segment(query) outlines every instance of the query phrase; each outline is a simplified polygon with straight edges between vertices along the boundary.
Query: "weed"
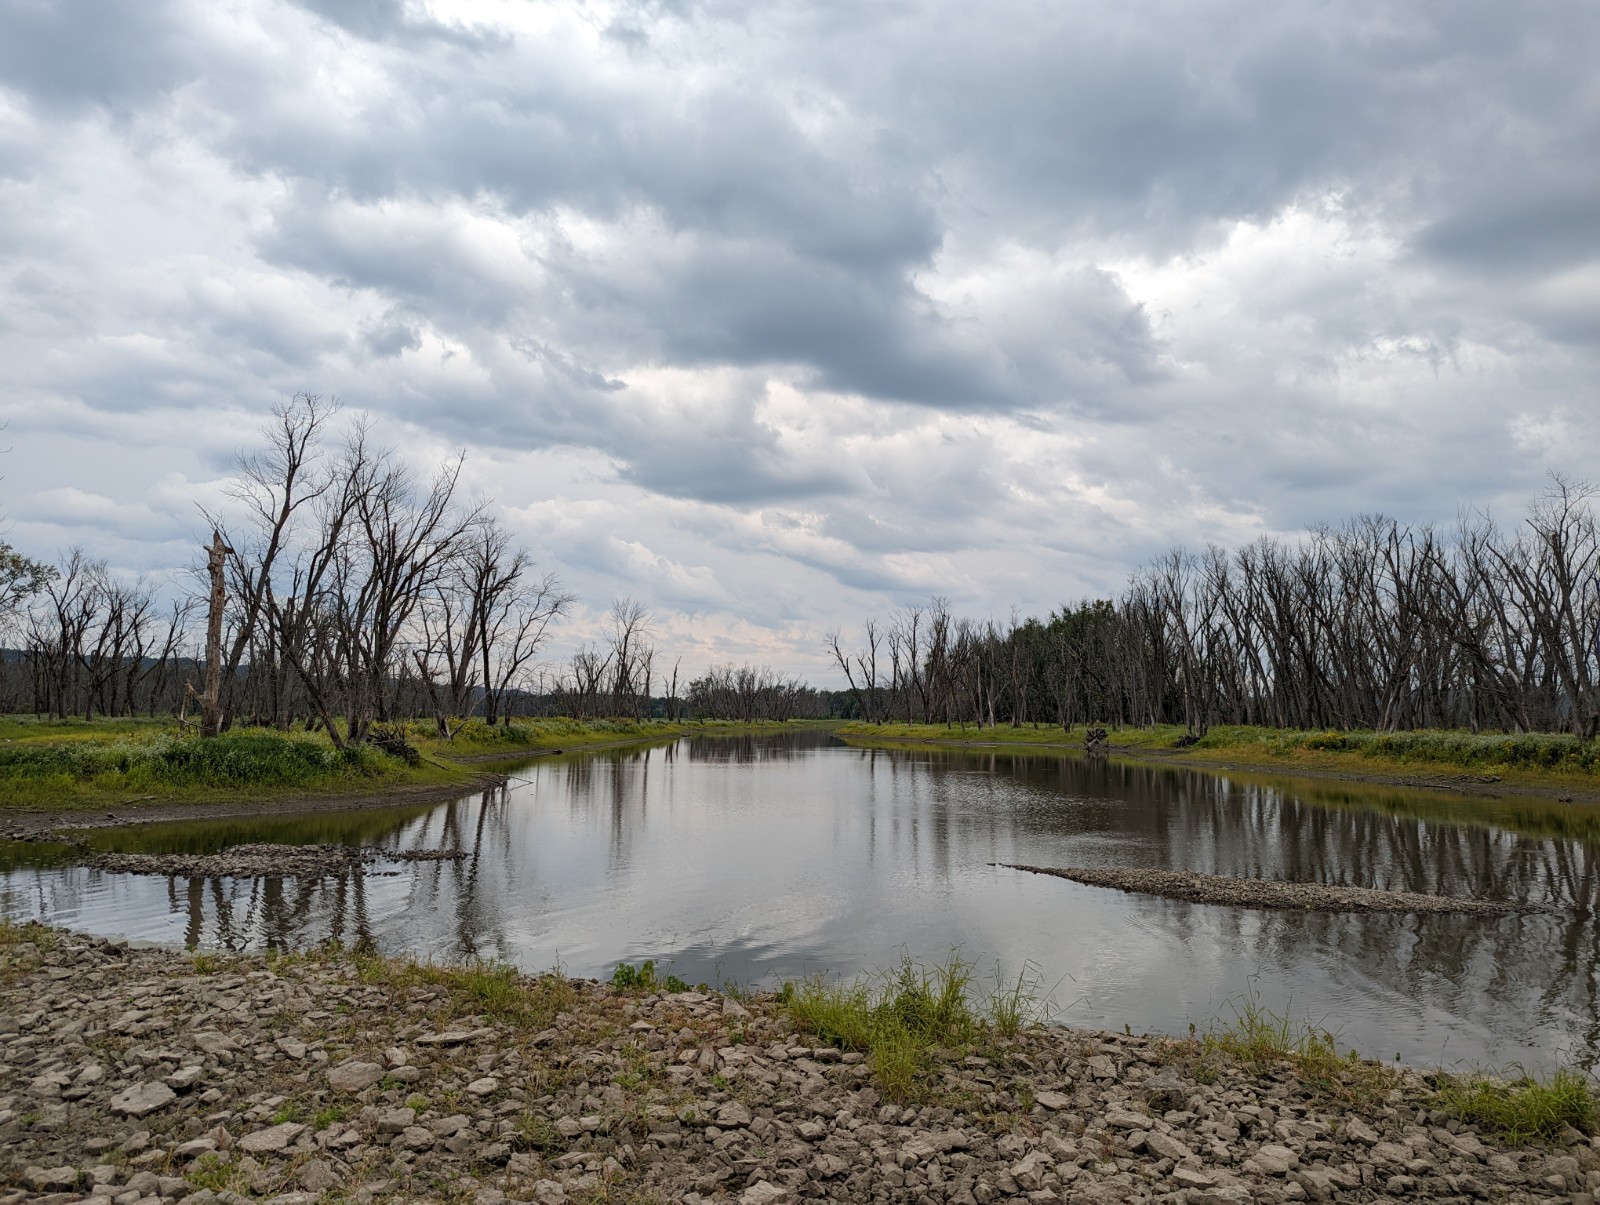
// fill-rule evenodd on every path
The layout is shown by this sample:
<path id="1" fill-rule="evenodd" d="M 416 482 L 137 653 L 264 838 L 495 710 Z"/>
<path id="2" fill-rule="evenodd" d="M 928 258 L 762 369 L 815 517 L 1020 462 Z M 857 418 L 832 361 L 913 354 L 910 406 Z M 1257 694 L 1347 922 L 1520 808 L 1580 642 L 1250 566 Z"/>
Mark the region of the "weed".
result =
<path id="1" fill-rule="evenodd" d="M 657 976 L 654 960 L 646 960 L 636 967 L 627 963 L 618 963 L 612 973 L 611 982 L 618 990 L 642 992 L 646 993 L 655 991 L 678 992 L 689 991 L 689 985 L 676 975 Z"/>
<path id="2" fill-rule="evenodd" d="M 221 959 L 215 955 L 206 953 L 194 953 L 192 957 L 192 964 L 196 972 L 203 975 L 210 975 L 215 974 L 222 970 L 224 965 Z"/>
<path id="3" fill-rule="evenodd" d="M 342 1121 L 346 1118 L 348 1110 L 343 1105 L 330 1105 L 320 1109 L 314 1114 L 312 1126 L 316 1130 L 320 1130 Z"/>
<path id="4" fill-rule="evenodd" d="M 1596 1101 L 1586 1078 L 1563 1069 L 1544 1079 L 1525 1075 L 1511 1080 L 1482 1076 L 1460 1077 L 1445 1076 L 1436 1097 L 1438 1107 L 1467 1123 L 1479 1125 L 1514 1143 L 1557 1139 L 1568 1125 L 1587 1133 L 1597 1121 Z"/>
<path id="5" fill-rule="evenodd" d="M 240 1169 L 230 1164 L 226 1157 L 210 1152 L 201 1155 L 191 1166 L 186 1175 L 187 1181 L 197 1189 L 205 1189 L 218 1193 L 226 1191 L 241 1191 L 247 1186 L 247 1178 Z"/>
<path id="6" fill-rule="evenodd" d="M 272 1124 L 276 1125 L 300 1121 L 304 1114 L 303 1106 L 299 1102 L 289 1101 L 280 1106 L 272 1116 Z"/>
<path id="7" fill-rule="evenodd" d="M 553 1155 L 566 1149 L 566 1143 L 548 1117 L 530 1111 L 522 1114 L 520 1118 L 520 1136 L 522 1145 L 525 1149 L 537 1151 L 546 1156 Z"/>
<path id="8" fill-rule="evenodd" d="M 969 1005 L 973 966 L 953 951 L 944 963 L 928 969 L 905 957 L 898 968 L 845 985 L 817 976 L 795 984 L 786 984 L 781 999 L 797 1025 L 816 1034 L 819 1039 L 842 1049 L 867 1053 L 880 1089 L 889 1098 L 902 1101 L 925 1097 L 931 1069 L 941 1049 L 968 1047 L 983 1025 Z"/>
<path id="9" fill-rule="evenodd" d="M 1013 1037 L 1030 1025 L 1047 1020 L 1054 1010 L 1051 994 L 1043 991 L 1041 971 L 1037 964 L 1028 961 L 1013 981 L 1004 980 L 997 963 L 994 989 L 990 992 L 986 1004 L 987 1019 L 996 1031 L 1004 1037 Z"/>

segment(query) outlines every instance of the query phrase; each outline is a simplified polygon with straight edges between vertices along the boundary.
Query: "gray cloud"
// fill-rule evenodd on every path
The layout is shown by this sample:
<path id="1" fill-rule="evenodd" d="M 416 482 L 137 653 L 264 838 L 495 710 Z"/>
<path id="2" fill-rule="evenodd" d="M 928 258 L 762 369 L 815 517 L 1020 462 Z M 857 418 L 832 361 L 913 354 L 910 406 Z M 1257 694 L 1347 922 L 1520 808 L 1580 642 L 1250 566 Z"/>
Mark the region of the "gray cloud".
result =
<path id="1" fill-rule="evenodd" d="M 1600 116 L 1591 97 L 1600 26 L 1581 0 L 1420 8 L 1381 0 L 1105 7 L 1020 5 L 657 2 L 515 7 L 466 26 L 440 6 L 396 0 L 260 0 L 230 9 L 173 0 L 128 5 L 21 0 L 0 10 L 0 403 L 18 453 L 4 466 L 17 540 L 99 543 L 130 570 L 170 565 L 189 509 L 172 498 L 206 493 L 269 405 L 303 388 L 337 396 L 401 430 L 408 449 L 471 447 L 476 480 L 599 608 L 612 592 L 652 595 L 737 649 L 787 648 L 795 666 L 813 664 L 805 640 L 854 616 L 936 591 L 981 614 L 1111 590 L 1132 565 L 1174 540 L 1228 542 L 1372 509 L 1447 522 L 1463 501 L 1514 509 L 1553 467 L 1580 471 L 1598 453 Z"/>

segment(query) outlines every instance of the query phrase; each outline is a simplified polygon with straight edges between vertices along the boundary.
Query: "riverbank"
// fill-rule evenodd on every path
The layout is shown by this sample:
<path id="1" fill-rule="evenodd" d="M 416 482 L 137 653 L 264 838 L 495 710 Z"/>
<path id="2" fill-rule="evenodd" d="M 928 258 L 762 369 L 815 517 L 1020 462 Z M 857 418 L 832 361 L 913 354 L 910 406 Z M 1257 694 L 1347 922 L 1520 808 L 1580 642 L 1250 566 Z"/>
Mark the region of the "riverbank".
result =
<path id="1" fill-rule="evenodd" d="M 0 721 L 0 835 L 30 836 L 56 829 L 116 826 L 157 821 L 425 805 L 504 783 L 496 768 L 533 758 L 648 745 L 696 734 L 719 736 L 764 733 L 780 729 L 758 724 L 610 720 L 532 719 L 492 727 L 475 720 L 459 729 L 452 740 L 439 739 L 430 725 L 410 723 L 404 733 L 416 756 L 397 756 L 372 743 L 357 750 L 336 751 L 324 735 L 248 729 L 227 733 L 209 742 L 178 733 L 172 724 L 151 720 L 45 721 L 14 717 Z"/>
<path id="2" fill-rule="evenodd" d="M 1493 735 L 1446 732 L 1382 733 L 1305 732 L 1243 727 L 1216 728 L 1193 744 L 1182 744 L 1187 730 L 1174 724 L 1148 729 L 1108 730 L 1106 752 L 1112 756 L 1219 771 L 1250 771 L 1488 797 L 1534 797 L 1565 804 L 1600 805 L 1600 744 L 1559 735 Z M 974 728 L 927 724 L 869 724 L 852 721 L 834 730 L 839 739 L 865 747 L 931 747 L 955 750 L 1085 752 L 1086 729 L 1080 726 L 1064 731 L 1059 726 Z"/>
<path id="3" fill-rule="evenodd" d="M 1600 1182 L 1600 1153 L 1591 1134 L 1559 1130 L 1553 1143 L 1516 1146 L 1445 1113 L 1431 1076 L 1332 1057 L 1314 1065 L 1210 1043 L 1025 1026 L 1012 1037 L 989 1028 L 963 1049 L 934 1049 L 910 1096 L 884 1092 L 870 1055 L 829 1045 L 800 1027 L 780 997 L 735 998 L 633 974 L 625 987 L 481 967 L 452 971 L 336 952 L 272 959 L 137 949 L 35 925 L 0 930 L 0 1201 L 277 1201 L 602 1202 L 774 1205 L 806 1199 L 986 1205 L 1001 1198 L 1199 1205 L 1310 1200 L 1579 1201 Z"/>

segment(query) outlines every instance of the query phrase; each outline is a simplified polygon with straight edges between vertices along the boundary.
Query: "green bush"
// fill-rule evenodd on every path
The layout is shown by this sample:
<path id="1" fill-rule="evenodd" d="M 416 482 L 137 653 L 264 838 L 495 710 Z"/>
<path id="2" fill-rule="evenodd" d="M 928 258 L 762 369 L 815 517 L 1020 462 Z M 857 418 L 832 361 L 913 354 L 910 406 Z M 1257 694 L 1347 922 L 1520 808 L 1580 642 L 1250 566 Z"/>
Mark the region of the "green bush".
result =
<path id="1" fill-rule="evenodd" d="M 147 741 L 79 742 L 0 746 L 0 778 L 88 783 L 104 776 L 116 774 L 129 789 L 144 787 L 184 787 L 307 786 L 332 779 L 381 775 L 389 766 L 389 759 L 375 749 L 351 747 L 341 751 L 311 738 L 256 731 L 238 731 L 207 740 L 163 735 Z"/>

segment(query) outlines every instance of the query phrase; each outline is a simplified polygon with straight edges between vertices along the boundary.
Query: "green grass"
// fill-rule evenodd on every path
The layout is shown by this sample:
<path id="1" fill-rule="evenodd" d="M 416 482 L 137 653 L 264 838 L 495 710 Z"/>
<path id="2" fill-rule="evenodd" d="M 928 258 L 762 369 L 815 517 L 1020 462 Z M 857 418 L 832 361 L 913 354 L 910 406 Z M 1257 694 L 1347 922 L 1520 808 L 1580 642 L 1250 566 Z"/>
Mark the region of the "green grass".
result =
<path id="1" fill-rule="evenodd" d="M 690 990 L 690 985 L 675 975 L 657 976 L 654 960 L 646 960 L 637 966 L 626 963 L 618 963 L 614 968 L 611 978 L 612 985 L 619 990 L 646 993 L 658 991 L 673 992 L 684 992 Z"/>
<path id="2" fill-rule="evenodd" d="M 1558 1140 L 1568 1126 L 1589 1135 L 1600 1118 L 1589 1081 L 1574 1072 L 1562 1070 L 1544 1078 L 1525 1076 L 1509 1079 L 1486 1076 L 1444 1076 L 1435 1101 L 1441 1110 L 1515 1144 Z"/>
<path id="3" fill-rule="evenodd" d="M 513 967 L 499 962 L 477 961 L 454 967 L 367 955 L 356 956 L 357 975 L 363 983 L 382 984 L 396 989 L 424 985 L 442 988 L 447 993 L 449 1011 L 455 1015 L 484 1014 L 496 1020 L 525 1028 L 542 1029 L 560 1013 L 571 1009 L 577 1001 L 575 989 L 560 975 L 523 976 Z"/>
<path id="4" fill-rule="evenodd" d="M 1198 1082 L 1214 1082 L 1223 1064 L 1232 1064 L 1261 1077 L 1287 1068 L 1311 1095 L 1330 1102 L 1359 1107 L 1371 1104 L 1400 1083 L 1397 1072 L 1350 1049 L 1341 1053 L 1336 1034 L 1322 1026 L 1295 1019 L 1262 1006 L 1253 993 L 1232 1005 L 1232 1017 L 1215 1019 L 1202 1034 L 1191 1029 L 1191 1040 L 1165 1043 L 1165 1054 L 1170 1060 L 1184 1064 Z"/>
<path id="5" fill-rule="evenodd" d="M 1520 773 L 1546 782 L 1553 778 L 1574 783 L 1600 777 L 1600 741 L 1584 742 L 1566 734 L 1493 734 L 1446 731 L 1385 732 L 1362 731 L 1301 731 L 1242 726 L 1218 726 L 1189 747 L 1178 744 L 1187 732 L 1181 725 L 1159 725 L 1152 728 L 1125 728 L 1108 732 L 1111 745 L 1122 750 L 1176 753 L 1200 761 L 1222 757 L 1267 765 L 1342 765 L 1357 769 L 1386 770 L 1453 769 L 1479 773 Z M 1066 731 L 1058 726 L 949 727 L 935 724 L 869 724 L 854 722 L 837 728 L 838 736 L 858 744 L 918 743 L 957 747 L 983 746 L 1083 748 L 1085 729 L 1082 725 Z"/>
<path id="6" fill-rule="evenodd" d="M 780 1000 L 796 1026 L 838 1049 L 866 1054 L 879 1089 L 887 1098 L 902 1102 L 926 1099 L 938 1077 L 935 1072 L 941 1060 L 960 1054 L 992 1031 L 1009 1037 L 1040 1018 L 1040 996 L 1035 979 L 1026 970 L 1013 986 L 997 978 L 999 989 L 990 995 L 986 1006 L 978 1001 L 972 964 L 953 951 L 944 962 L 930 967 L 905 958 L 898 967 L 844 983 L 820 975 L 785 985 Z"/>
<path id="7" fill-rule="evenodd" d="M 487 725 L 480 719 L 470 720 L 457 729 L 452 740 L 440 740 L 432 723 L 414 721 L 407 725 L 408 736 L 419 748 L 443 756 L 513 755 L 525 751 L 562 750 L 675 737 L 684 731 L 684 725 L 652 720 L 605 719 L 579 720 L 563 717 L 516 719 L 508 724 Z"/>

